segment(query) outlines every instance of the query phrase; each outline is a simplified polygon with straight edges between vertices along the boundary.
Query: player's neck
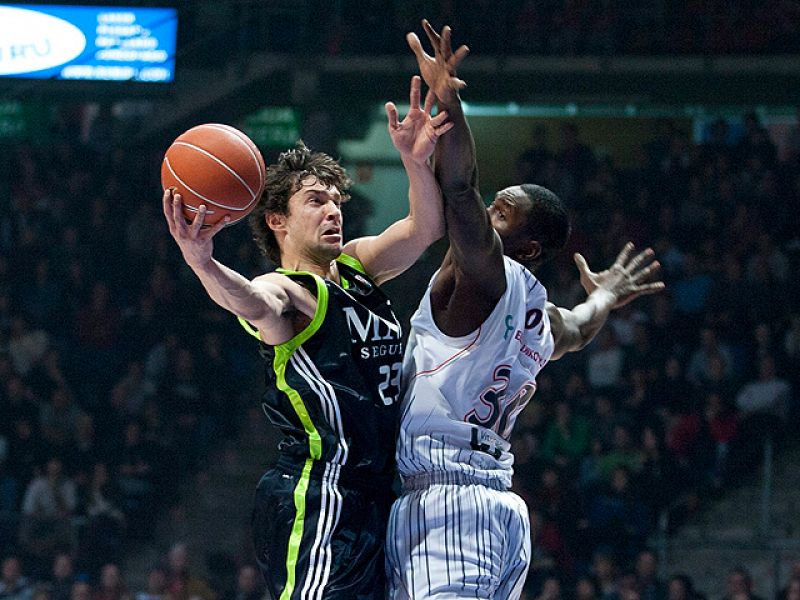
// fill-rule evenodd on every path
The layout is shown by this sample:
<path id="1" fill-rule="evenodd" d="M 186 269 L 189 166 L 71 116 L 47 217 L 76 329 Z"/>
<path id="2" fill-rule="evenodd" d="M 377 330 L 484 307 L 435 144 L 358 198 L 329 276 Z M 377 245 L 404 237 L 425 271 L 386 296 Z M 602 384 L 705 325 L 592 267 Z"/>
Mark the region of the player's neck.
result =
<path id="1" fill-rule="evenodd" d="M 328 260 L 314 257 L 310 257 L 292 253 L 282 254 L 281 261 L 281 267 L 286 270 L 295 271 L 309 272 L 337 282 L 339 281 L 339 274 L 336 260 Z"/>

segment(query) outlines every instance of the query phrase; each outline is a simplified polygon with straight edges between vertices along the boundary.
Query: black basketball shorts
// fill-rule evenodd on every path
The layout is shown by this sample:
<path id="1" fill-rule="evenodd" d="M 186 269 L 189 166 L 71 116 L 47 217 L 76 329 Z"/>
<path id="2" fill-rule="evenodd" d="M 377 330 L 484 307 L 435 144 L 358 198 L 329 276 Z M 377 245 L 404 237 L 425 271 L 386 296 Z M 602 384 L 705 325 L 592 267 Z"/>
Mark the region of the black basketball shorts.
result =
<path id="1" fill-rule="evenodd" d="M 303 598 L 317 598 L 323 600 L 384 600 L 386 592 L 385 559 L 385 533 L 393 497 L 390 489 L 358 489 L 341 485 L 336 466 L 308 460 L 299 473 L 278 467 L 267 472 L 258 484 L 252 522 L 256 559 L 274 600 L 293 600 Z"/>

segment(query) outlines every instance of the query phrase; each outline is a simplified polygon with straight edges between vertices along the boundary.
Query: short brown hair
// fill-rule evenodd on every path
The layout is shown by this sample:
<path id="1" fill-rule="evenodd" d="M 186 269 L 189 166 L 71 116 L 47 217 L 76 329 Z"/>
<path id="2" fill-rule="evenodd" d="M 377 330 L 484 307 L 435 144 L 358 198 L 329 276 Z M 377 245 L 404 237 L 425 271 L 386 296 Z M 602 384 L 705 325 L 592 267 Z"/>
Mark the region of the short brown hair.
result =
<path id="1" fill-rule="evenodd" d="M 265 214 L 272 213 L 287 215 L 289 198 L 300 189 L 302 180 L 310 176 L 314 177 L 321 183 L 328 186 L 334 186 L 341 192 L 343 201 L 349 197 L 346 193 L 352 183 L 342 166 L 330 156 L 321 152 L 312 152 L 300 139 L 295 148 L 280 154 L 276 163 L 271 165 L 267 169 L 265 189 L 257 205 L 248 218 L 249 225 L 255 242 L 263 254 L 276 265 L 280 265 L 280 249 L 273 231 L 266 225 Z"/>

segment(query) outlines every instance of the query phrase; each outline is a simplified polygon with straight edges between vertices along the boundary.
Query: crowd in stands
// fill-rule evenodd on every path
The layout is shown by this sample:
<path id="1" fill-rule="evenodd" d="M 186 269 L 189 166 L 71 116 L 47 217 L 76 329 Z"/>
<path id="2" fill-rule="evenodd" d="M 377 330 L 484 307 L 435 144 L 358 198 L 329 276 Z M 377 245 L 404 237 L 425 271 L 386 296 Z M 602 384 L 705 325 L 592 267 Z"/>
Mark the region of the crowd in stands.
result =
<path id="1" fill-rule="evenodd" d="M 564 122 L 558 141 L 537 127 L 531 146 L 522 152 L 508 183 L 526 180 L 546 185 L 566 201 L 575 216 L 571 249 L 580 250 L 594 268 L 609 264 L 626 240 L 655 247 L 668 287 L 667 293 L 638 301 L 615 312 L 608 326 L 586 350 L 553 363 L 540 375 L 537 394 L 519 419 L 513 442 L 516 455 L 515 488 L 530 505 L 534 552 L 526 597 L 556 600 L 561 597 L 658 600 L 700 597 L 687 578 L 657 579 L 647 541 L 663 513 L 676 525 L 702 496 L 719 492 L 757 461 L 765 438 L 782 444 L 782 432 L 796 421 L 800 347 L 799 261 L 800 135 L 794 130 L 787 153 L 781 157 L 755 115 L 745 115 L 740 136 L 719 120 L 702 143 L 694 143 L 678 125 L 662 120 L 635 168 L 621 168 L 582 143 L 577 125 Z M 4 557 L 0 600 L 123 600 L 127 595 L 118 566 L 130 540 L 149 540 L 156 514 L 177 502 L 180 477 L 203 468 L 219 442 L 237 435 L 239 408 L 254 403 L 262 372 L 255 348 L 227 314 L 215 308 L 180 259 L 160 216 L 159 151 L 123 148 L 124 124 L 101 112 L 93 127 L 79 131 L 68 114 L 55 119 L 48 142 L 13 144 L 0 173 L 0 470 L 0 557 Z M 216 582 L 199 592 L 168 566 L 154 570 L 140 600 L 184 600 L 256 593 Z M 217 257 L 250 277 L 264 269 L 245 228 L 234 228 L 217 238 Z M 584 296 L 567 252 L 539 274 L 555 304 L 572 307 Z M 744 600 L 732 580 L 747 582 L 747 572 L 732 571 L 728 595 Z M 793 580 L 786 595 L 798 596 L 798 582 Z"/>
<path id="2" fill-rule="evenodd" d="M 205 468 L 213 451 L 236 434 L 240 412 L 241 391 L 261 382 L 256 353 L 234 323 L 215 310 L 195 280 L 176 267 L 179 260 L 160 213 L 158 180 L 159 151 L 137 153 L 116 146 L 124 127 L 103 110 L 90 129 L 80 129 L 78 116 L 62 112 L 54 119 L 50 137 L 5 148 L 0 177 L 0 497 L 0 555 L 13 551 L 24 560 L 30 576 L 40 576 L 58 552 L 68 552 L 79 570 L 95 576 L 107 561 L 118 561 L 129 542 L 150 539 L 157 514 L 179 502 L 177 487 L 186 476 Z M 220 239 L 221 256 L 237 254 L 237 244 L 250 245 L 244 230 Z M 247 274 L 247 249 L 228 262 Z"/>
<path id="3" fill-rule="evenodd" d="M 479 55 L 657 55 L 791 54 L 800 51 L 800 41 L 796 33 L 800 20 L 800 6 L 784 0 L 712 0 L 675 3 L 653 0 L 632 3 L 619 0 L 453 0 L 427 5 L 419 0 L 346 0 L 332 4 L 318 0 L 307 0 L 293 3 L 278 2 L 186 3 L 184 14 L 187 34 L 182 43 L 193 50 L 184 54 L 188 61 L 198 60 L 197 48 L 209 46 L 208 59 L 220 61 L 229 52 L 258 50 L 343 55 L 407 54 L 404 33 L 419 28 L 419 19 L 425 15 L 437 28 L 449 23 L 454 28 L 456 41 L 465 40 Z M 231 35 L 219 29 L 219 22 L 236 23 L 233 43 L 219 43 Z"/>
<path id="4" fill-rule="evenodd" d="M 151 568 L 141 589 L 130 588 L 117 562 L 108 562 L 101 565 L 97 577 L 90 578 L 76 566 L 73 555 L 65 552 L 56 554 L 46 571 L 35 577 L 29 576 L 18 556 L 13 554 L 4 558 L 0 564 L 0 598 L 7 600 L 263 600 L 265 592 L 261 576 L 255 564 L 246 563 L 229 571 L 211 571 L 213 576 L 205 578 L 196 574 L 195 565 L 186 543 L 175 543 L 157 564 Z"/>

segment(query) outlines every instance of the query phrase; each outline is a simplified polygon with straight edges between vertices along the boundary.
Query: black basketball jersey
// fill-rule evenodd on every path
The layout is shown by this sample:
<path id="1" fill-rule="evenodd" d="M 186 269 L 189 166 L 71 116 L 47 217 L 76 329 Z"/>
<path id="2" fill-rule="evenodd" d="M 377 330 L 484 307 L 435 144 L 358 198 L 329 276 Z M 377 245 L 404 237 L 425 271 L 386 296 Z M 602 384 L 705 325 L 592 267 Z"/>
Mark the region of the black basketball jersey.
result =
<path id="1" fill-rule="evenodd" d="M 389 479 L 393 476 L 399 409 L 399 389 L 403 349 L 401 328 L 387 297 L 365 273 L 362 265 L 352 257 L 341 255 L 337 261 L 342 285 L 308 272 L 277 270 L 308 288 L 317 297 L 317 308 L 311 323 L 287 342 L 276 346 L 260 345 L 261 354 L 264 359 L 267 385 L 263 406 L 269 420 L 286 435 L 279 447 L 283 464 L 289 461 L 310 474 L 313 461 L 323 461 L 336 466 L 343 482 L 352 481 L 375 483 L 376 477 Z M 242 320 L 247 331 L 259 338 L 258 332 Z"/>

